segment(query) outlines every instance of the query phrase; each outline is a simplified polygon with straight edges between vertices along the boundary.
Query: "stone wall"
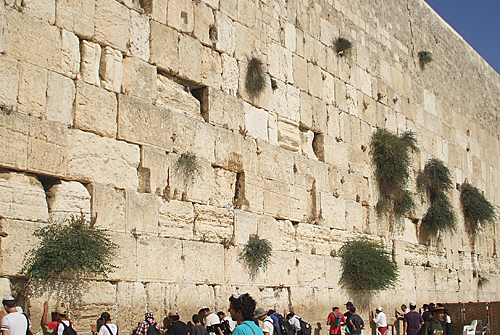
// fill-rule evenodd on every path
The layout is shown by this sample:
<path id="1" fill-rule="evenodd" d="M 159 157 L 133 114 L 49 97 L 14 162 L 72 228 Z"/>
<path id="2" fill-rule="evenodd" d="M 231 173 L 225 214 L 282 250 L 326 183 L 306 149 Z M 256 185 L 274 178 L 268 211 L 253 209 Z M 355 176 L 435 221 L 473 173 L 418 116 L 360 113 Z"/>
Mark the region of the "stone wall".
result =
<path id="1" fill-rule="evenodd" d="M 369 145 L 372 132 L 379 126 L 394 131 L 415 130 L 421 151 L 412 155 L 412 191 L 415 177 L 429 158 L 438 157 L 451 169 L 455 183 L 472 182 L 496 205 L 500 205 L 499 140 L 500 76 L 421 0 L 317 0 L 313 1 L 283 0 L 0 0 L 0 200 L 1 244 L 0 289 L 3 295 L 14 292 L 25 253 L 38 243 L 30 233 L 49 222 L 82 212 L 97 216 L 97 226 L 106 230 L 121 249 L 115 263 L 119 268 L 107 278 L 89 278 L 89 288 L 72 313 L 77 329 L 84 332 L 103 310 L 109 311 L 123 333 L 134 327 L 147 309 L 162 318 L 166 310 L 176 309 L 185 321 L 203 305 L 226 311 L 230 293 L 250 292 L 262 307 L 280 310 L 292 307 L 319 331 L 327 329 L 324 320 L 331 307 L 356 298 L 339 289 L 339 248 L 348 237 L 367 235 L 384 242 L 394 252 L 402 274 L 396 287 L 377 294 L 362 310 L 381 305 L 389 311 L 403 302 L 499 300 L 500 268 L 496 252 L 499 236 L 495 227 L 487 228 L 471 242 L 464 228 L 457 189 L 450 194 L 459 222 L 458 229 L 429 240 L 418 236 L 419 221 L 429 205 L 423 196 L 415 194 L 419 207 L 414 217 L 391 220 L 376 215 L 374 208 L 378 198 Z M 256 233 L 272 242 L 274 256 L 272 265 L 252 282 L 237 256 L 250 235 Z M 251 99 L 244 87 L 248 58 L 257 57 L 265 63 L 268 85 L 259 97 Z M 188 181 L 174 168 L 178 158 L 188 151 L 199 157 L 200 175 Z M 342 58 L 333 51 L 332 40 L 340 35 L 354 42 L 354 48 Z M 44 297 L 26 298 L 24 307 L 35 321 L 40 317 Z M 435 59 L 422 70 L 417 59 L 419 50 L 432 50 Z M 52 296 L 51 305 L 61 302 Z"/>

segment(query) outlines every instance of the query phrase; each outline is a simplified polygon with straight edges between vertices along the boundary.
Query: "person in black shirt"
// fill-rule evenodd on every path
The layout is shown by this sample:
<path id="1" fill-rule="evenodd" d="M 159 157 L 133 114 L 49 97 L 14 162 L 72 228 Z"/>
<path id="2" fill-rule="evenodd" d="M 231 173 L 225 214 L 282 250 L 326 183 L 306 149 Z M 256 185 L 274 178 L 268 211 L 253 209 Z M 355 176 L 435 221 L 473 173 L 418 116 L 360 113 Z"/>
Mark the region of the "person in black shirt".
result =
<path id="1" fill-rule="evenodd" d="M 188 328 L 186 324 L 180 320 L 179 316 L 177 312 L 171 312 L 168 314 L 168 318 L 171 324 L 166 334 L 171 335 L 188 335 Z"/>
<path id="2" fill-rule="evenodd" d="M 353 302 L 348 301 L 345 305 L 347 309 L 347 312 L 344 313 L 345 323 L 345 325 L 349 326 L 349 319 L 352 314 L 351 312 L 351 308 L 355 306 L 351 303 Z"/>
<path id="3" fill-rule="evenodd" d="M 361 331 L 364 327 L 364 322 L 360 316 L 356 314 L 356 309 L 353 305 L 350 309 L 351 314 L 348 321 L 347 322 L 348 327 L 351 334 L 361 334 Z"/>

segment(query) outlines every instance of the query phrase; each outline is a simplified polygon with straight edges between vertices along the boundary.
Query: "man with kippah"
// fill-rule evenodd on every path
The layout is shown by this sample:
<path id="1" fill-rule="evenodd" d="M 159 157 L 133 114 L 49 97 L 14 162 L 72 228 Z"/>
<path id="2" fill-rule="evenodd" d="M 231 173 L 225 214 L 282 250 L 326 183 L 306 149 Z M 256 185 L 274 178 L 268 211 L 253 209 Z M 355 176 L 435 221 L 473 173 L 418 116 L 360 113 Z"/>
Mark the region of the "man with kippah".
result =
<path id="1" fill-rule="evenodd" d="M 154 320 L 153 314 L 152 312 L 149 312 L 145 313 L 145 320 L 142 321 L 139 325 L 136 331 L 136 335 L 147 335 L 149 327 L 152 326 L 156 328 L 157 332 L 157 334 L 161 334 L 161 332 L 160 328 L 156 322 Z"/>
<path id="2" fill-rule="evenodd" d="M 414 302 L 410 302 L 410 311 L 404 315 L 403 322 L 403 335 L 417 335 L 424 321 L 421 315 L 416 310 L 416 303 Z"/>
<path id="3" fill-rule="evenodd" d="M 2 302 L 5 310 L 8 314 L 2 317 L 1 325 L 2 335 L 26 335 L 27 328 L 31 330 L 31 324 L 29 320 L 25 314 L 19 312 L 16 308 L 16 302 L 12 295 L 4 298 Z"/>
<path id="4" fill-rule="evenodd" d="M 387 325 L 387 321 L 386 316 L 383 312 L 381 306 L 377 306 L 375 313 L 376 312 L 375 318 L 372 311 L 371 314 L 371 318 L 372 320 L 375 324 L 378 330 L 382 335 L 386 334 L 388 328 Z"/>

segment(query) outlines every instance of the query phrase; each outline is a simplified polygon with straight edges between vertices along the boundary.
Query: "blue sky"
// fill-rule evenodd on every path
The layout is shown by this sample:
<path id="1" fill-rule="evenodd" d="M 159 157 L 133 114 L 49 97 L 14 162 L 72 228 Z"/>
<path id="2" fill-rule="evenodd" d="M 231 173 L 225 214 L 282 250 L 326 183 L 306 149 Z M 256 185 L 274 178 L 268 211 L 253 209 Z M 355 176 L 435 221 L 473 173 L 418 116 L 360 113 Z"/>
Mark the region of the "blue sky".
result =
<path id="1" fill-rule="evenodd" d="M 499 74 L 500 72 L 500 0 L 425 0 L 430 6 L 462 36 Z"/>

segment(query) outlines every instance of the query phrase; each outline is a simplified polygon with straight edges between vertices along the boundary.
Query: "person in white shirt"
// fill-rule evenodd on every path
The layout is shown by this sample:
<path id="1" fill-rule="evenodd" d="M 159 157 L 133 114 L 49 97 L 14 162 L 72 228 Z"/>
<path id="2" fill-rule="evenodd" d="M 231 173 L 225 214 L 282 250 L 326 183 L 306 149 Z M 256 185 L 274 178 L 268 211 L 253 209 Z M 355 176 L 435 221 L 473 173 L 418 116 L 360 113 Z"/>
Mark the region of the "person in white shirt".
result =
<path id="1" fill-rule="evenodd" d="M 300 317 L 299 317 L 292 312 L 290 312 L 287 314 L 287 318 L 294 331 L 294 335 L 301 331 L 300 321 Z"/>
<path id="2" fill-rule="evenodd" d="M 262 308 L 257 308 L 253 316 L 263 322 L 261 328 L 264 334 L 265 335 L 273 335 L 274 329 L 274 325 L 273 321 L 271 317 L 267 315 L 267 312 Z"/>
<path id="3" fill-rule="evenodd" d="M 372 320 L 376 325 L 376 326 L 381 334 L 385 334 L 387 330 L 387 320 L 386 316 L 383 312 L 381 306 L 378 306 L 375 311 L 376 313 L 375 318 L 373 315 L 373 311 L 371 316 Z"/>
<path id="4" fill-rule="evenodd" d="M 213 327 L 220 324 L 220 320 L 218 315 L 214 313 L 210 313 L 210 309 L 206 306 L 205 306 L 199 311 L 199 315 L 205 317 L 205 324 L 206 334 L 209 335 L 223 335 L 221 329 L 217 327 Z"/>
<path id="5" fill-rule="evenodd" d="M 5 310 L 8 314 L 4 316 L 1 321 L 1 325 L 2 335 L 25 335 L 28 328 L 31 332 L 31 324 L 28 318 L 25 314 L 19 312 L 16 308 L 16 304 L 15 299 L 11 296 L 7 296 L 9 297 L 4 298 L 2 302 Z"/>
<path id="6" fill-rule="evenodd" d="M 107 312 L 103 312 L 100 318 L 102 322 L 102 326 L 100 327 L 98 335 L 118 335 L 118 326 L 112 323 L 111 322 L 110 314 Z M 96 329 L 94 325 L 92 325 L 92 331 L 94 335 L 95 335 Z"/>

